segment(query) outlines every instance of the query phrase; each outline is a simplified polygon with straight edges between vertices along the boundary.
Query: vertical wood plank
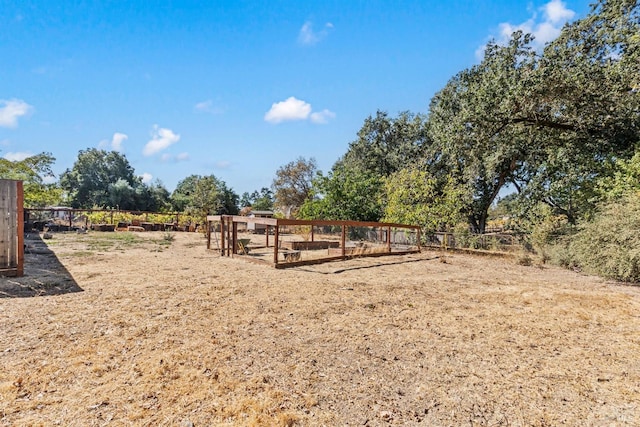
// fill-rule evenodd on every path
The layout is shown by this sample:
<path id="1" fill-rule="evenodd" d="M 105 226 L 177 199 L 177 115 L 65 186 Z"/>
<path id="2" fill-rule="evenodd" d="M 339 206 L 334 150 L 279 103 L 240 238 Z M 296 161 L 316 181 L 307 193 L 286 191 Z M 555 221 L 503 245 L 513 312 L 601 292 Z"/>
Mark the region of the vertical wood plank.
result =
<path id="1" fill-rule="evenodd" d="M 225 217 L 221 216 L 220 220 L 221 234 L 221 255 L 224 256 L 225 254 L 225 246 L 226 242 L 225 235 Z"/>
<path id="2" fill-rule="evenodd" d="M 274 240 L 275 238 L 274 247 L 274 264 L 278 265 L 278 260 L 279 240 L 279 225 L 275 225 L 275 229 Z"/>
<path id="3" fill-rule="evenodd" d="M 0 221 L 0 268 L 5 269 L 10 268 L 10 260 L 9 256 L 10 252 L 10 218 L 11 204 L 9 191 L 10 189 L 11 182 L 6 180 L 0 180 L 0 214 L 1 212 Z"/>
<path id="4" fill-rule="evenodd" d="M 16 184 L 17 218 L 17 276 L 24 276 L 24 206 L 23 181 L 17 181 Z"/>
<path id="5" fill-rule="evenodd" d="M 238 223 L 234 221 L 232 223 L 232 254 L 237 254 L 238 248 L 238 241 L 237 237 L 238 231 Z"/>
<path id="6" fill-rule="evenodd" d="M 207 250 L 210 250 L 211 248 L 211 230 L 212 222 L 208 220 L 206 221 L 207 227 L 206 231 L 207 243 Z"/>

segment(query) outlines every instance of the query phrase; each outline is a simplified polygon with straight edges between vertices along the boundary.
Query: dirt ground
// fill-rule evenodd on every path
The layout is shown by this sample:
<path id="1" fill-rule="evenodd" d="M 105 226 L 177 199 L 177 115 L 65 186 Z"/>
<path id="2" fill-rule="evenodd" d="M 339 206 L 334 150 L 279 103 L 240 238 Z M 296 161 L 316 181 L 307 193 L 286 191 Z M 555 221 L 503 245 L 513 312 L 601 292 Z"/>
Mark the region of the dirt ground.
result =
<path id="1" fill-rule="evenodd" d="M 86 235 L 56 234 L 44 243 L 33 236 L 29 243 L 25 278 L 0 278 L 0 426 L 85 426 L 386 425 L 473 426 L 640 425 L 640 289 L 547 266 L 520 266 L 509 260 L 454 254 L 442 258 L 439 252 L 354 260 L 281 270 L 224 257 L 205 249 L 205 239 L 196 233 L 176 233 L 173 242 L 162 233 L 144 233 L 105 243 L 97 232 Z"/>

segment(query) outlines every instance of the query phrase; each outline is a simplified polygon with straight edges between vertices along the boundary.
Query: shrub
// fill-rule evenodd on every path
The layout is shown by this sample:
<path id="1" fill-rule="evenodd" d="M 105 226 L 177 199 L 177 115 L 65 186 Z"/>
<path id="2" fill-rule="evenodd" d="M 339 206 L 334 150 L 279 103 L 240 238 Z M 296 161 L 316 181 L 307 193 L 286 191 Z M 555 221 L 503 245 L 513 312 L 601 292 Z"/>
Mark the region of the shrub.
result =
<path id="1" fill-rule="evenodd" d="M 620 201 L 609 203 L 603 206 L 591 221 L 581 225 L 578 232 L 573 236 L 565 247 L 564 258 L 559 261 L 566 266 L 579 268 L 605 277 L 628 282 L 640 282 L 640 217 L 640 194 L 636 193 L 627 196 Z"/>

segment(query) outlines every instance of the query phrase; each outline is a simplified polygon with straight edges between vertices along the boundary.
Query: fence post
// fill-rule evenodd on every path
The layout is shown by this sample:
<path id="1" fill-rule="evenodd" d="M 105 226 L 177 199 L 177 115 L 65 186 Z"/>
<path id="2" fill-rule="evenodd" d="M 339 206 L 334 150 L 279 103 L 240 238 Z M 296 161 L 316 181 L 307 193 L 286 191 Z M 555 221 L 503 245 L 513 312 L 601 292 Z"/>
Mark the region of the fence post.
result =
<path id="1" fill-rule="evenodd" d="M 224 216 L 221 216 L 220 220 L 220 224 L 221 230 L 220 229 L 221 239 L 221 247 L 220 245 L 221 252 L 221 256 L 225 256 L 225 246 L 226 242 L 225 237 L 225 220 L 226 220 Z"/>
<path id="2" fill-rule="evenodd" d="M 389 225 L 387 228 L 387 237 L 386 241 L 387 247 L 387 252 L 391 253 L 391 228 Z"/>
<path id="3" fill-rule="evenodd" d="M 207 250 L 210 250 L 211 248 L 211 220 L 210 222 L 207 218 L 206 222 L 207 224 L 206 237 L 207 235 Z"/>
<path id="4" fill-rule="evenodd" d="M 274 247 L 274 264 L 278 265 L 278 260 L 279 240 L 279 225 L 275 225 L 275 229 L 274 240 L 275 238 Z"/>

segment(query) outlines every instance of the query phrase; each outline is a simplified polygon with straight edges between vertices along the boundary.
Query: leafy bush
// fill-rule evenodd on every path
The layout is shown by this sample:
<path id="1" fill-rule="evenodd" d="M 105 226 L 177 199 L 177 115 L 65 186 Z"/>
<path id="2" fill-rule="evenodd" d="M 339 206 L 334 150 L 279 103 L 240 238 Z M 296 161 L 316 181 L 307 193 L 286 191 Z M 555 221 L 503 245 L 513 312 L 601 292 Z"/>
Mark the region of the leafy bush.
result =
<path id="1" fill-rule="evenodd" d="M 591 221 L 581 225 L 578 232 L 563 246 L 566 250 L 559 261 L 566 266 L 577 267 L 591 273 L 618 280 L 629 282 L 640 282 L 640 217 L 640 193 L 634 193 L 627 196 L 620 201 L 604 205 Z"/>

